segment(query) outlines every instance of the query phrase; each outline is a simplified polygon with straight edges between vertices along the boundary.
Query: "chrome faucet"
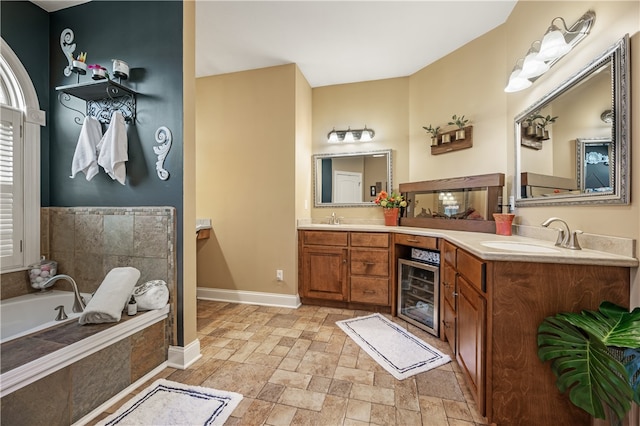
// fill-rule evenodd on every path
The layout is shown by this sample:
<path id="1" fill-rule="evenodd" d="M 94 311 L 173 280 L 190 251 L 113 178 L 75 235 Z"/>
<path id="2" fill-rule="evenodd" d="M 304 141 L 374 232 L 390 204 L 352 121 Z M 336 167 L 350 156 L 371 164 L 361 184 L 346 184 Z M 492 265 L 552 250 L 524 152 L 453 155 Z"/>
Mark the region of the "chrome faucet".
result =
<path id="1" fill-rule="evenodd" d="M 329 224 L 335 225 L 339 225 L 340 223 L 340 217 L 336 216 L 335 212 L 333 212 L 330 217 L 329 220 Z"/>
<path id="2" fill-rule="evenodd" d="M 67 275 L 63 274 L 59 274 L 51 278 L 42 284 L 42 289 L 44 289 L 53 286 L 53 284 L 59 280 L 64 280 L 68 281 L 71 285 L 74 293 L 74 302 L 72 310 L 76 313 L 84 312 L 85 305 L 84 301 L 81 296 L 79 292 L 78 287 L 74 279 Z"/>
<path id="3" fill-rule="evenodd" d="M 559 218 L 555 217 L 551 217 L 542 223 L 541 226 L 548 227 L 551 223 L 555 222 L 559 222 L 564 225 L 564 229 L 560 228 L 556 228 L 558 232 L 558 236 L 555 245 L 558 246 L 574 250 L 582 250 L 579 244 L 577 235 L 583 233 L 583 231 L 577 230 L 572 233 L 567 223 L 563 220 Z"/>

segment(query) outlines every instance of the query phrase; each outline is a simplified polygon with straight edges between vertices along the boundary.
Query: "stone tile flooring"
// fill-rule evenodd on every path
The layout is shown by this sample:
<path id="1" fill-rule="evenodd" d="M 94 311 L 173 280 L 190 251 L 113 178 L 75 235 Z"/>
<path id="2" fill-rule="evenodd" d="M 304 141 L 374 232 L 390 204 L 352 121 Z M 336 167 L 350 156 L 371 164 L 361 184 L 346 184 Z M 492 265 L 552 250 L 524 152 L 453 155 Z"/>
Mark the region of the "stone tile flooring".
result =
<path id="1" fill-rule="evenodd" d="M 186 370 L 167 369 L 99 416 L 94 422 L 113 412 L 128 399 L 158 378 L 241 393 L 244 397 L 225 425 L 323 425 L 392 425 L 467 426 L 488 424 L 479 414 L 455 360 L 445 365 L 400 381 L 389 374 L 335 325 L 338 320 L 371 314 L 367 312 L 304 305 L 298 309 L 290 309 L 199 300 L 198 304 L 197 327 L 203 357 Z M 447 344 L 398 318 L 391 318 L 420 338 L 447 354 L 452 355 Z"/>

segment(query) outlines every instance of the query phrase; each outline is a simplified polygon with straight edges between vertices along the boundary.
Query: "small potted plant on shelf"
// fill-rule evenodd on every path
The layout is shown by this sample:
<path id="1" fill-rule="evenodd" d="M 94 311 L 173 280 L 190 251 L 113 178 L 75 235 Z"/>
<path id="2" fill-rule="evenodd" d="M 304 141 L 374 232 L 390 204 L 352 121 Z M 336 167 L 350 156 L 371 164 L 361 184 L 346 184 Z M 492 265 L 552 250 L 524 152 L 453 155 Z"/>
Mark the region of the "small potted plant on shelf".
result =
<path id="1" fill-rule="evenodd" d="M 640 405 L 640 307 L 634 309 L 630 312 L 610 302 L 605 301 L 600 304 L 598 311 L 567 312 L 548 317 L 539 325 L 537 338 L 538 356 L 543 362 L 551 360 L 551 368 L 557 379 L 556 384 L 561 393 L 568 391 L 571 402 L 595 418 L 603 419 L 608 418 L 611 425 L 620 425 L 633 402 Z"/>
<path id="2" fill-rule="evenodd" d="M 549 125 L 555 123 L 558 117 L 559 116 L 552 117 L 550 114 L 545 117 L 541 115 L 537 117 L 542 121 L 540 121 L 539 126 L 540 131 L 537 135 L 539 139 L 546 140 L 550 139 L 549 138 L 549 131 L 545 129 Z"/>
<path id="3" fill-rule="evenodd" d="M 531 115 L 524 119 L 524 123 L 523 126 L 525 129 L 526 136 L 531 137 L 536 137 L 536 129 L 538 126 L 536 122 L 536 120 L 541 119 L 544 117 L 543 116 L 537 113 Z"/>
<path id="4" fill-rule="evenodd" d="M 463 140 L 466 136 L 464 128 L 469 121 L 469 119 L 465 119 L 465 116 L 463 115 L 459 117 L 454 114 L 452 117 L 452 121 L 448 122 L 448 125 L 454 125 L 458 127 L 455 133 L 455 140 Z"/>
<path id="5" fill-rule="evenodd" d="M 431 146 L 435 146 L 438 145 L 438 135 L 440 128 L 439 126 L 435 127 L 435 128 L 430 125 L 427 127 L 423 126 L 423 127 L 427 132 L 431 134 Z"/>

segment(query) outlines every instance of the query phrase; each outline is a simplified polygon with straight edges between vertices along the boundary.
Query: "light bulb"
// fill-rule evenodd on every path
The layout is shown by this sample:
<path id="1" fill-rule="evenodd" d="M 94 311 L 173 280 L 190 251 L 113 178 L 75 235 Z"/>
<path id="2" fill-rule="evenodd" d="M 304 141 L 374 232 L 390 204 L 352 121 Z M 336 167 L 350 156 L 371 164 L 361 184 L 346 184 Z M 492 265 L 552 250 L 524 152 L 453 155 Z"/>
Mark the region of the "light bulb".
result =
<path id="1" fill-rule="evenodd" d="M 550 61 L 561 57 L 568 53 L 571 49 L 571 45 L 567 43 L 562 32 L 555 25 L 551 25 L 548 29 L 543 38 L 541 44 L 538 55 L 537 56 L 540 61 Z"/>

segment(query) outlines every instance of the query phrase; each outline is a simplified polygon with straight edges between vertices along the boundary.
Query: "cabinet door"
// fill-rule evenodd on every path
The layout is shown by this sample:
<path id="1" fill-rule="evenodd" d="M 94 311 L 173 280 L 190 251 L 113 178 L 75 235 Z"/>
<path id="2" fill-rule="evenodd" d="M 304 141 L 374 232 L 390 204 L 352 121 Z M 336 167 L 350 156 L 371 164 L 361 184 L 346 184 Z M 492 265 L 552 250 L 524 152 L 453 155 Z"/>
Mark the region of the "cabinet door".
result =
<path id="1" fill-rule="evenodd" d="M 302 296 L 305 297 L 340 301 L 347 300 L 347 267 L 348 249 L 344 248 L 317 246 L 319 247 L 305 247 L 303 250 L 303 289 Z"/>
<path id="2" fill-rule="evenodd" d="M 450 346 L 453 353 L 456 353 L 456 336 L 457 298 L 456 275 L 456 271 L 449 263 L 442 263 L 442 278 L 441 282 L 442 300 L 443 312 L 442 310 L 443 320 L 444 335 Z"/>
<path id="3" fill-rule="evenodd" d="M 458 289 L 456 358 L 466 377 L 470 388 L 482 415 L 485 415 L 485 349 L 486 311 L 486 299 L 474 289 L 474 286 L 458 274 L 457 281 Z"/>
<path id="4" fill-rule="evenodd" d="M 444 335 L 449 344 L 451 350 L 455 355 L 456 351 L 456 313 L 454 308 L 445 300 L 443 307 L 443 325 Z"/>

